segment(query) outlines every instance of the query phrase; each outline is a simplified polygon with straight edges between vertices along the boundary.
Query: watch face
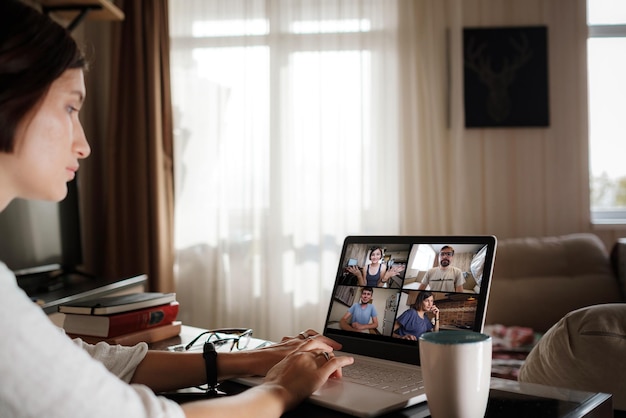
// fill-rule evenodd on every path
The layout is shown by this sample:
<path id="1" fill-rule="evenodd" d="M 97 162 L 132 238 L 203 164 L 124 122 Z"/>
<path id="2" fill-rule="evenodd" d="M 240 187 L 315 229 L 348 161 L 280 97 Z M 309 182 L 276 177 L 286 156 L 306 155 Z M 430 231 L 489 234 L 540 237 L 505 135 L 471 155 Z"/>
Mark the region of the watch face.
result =
<path id="1" fill-rule="evenodd" d="M 215 355 L 217 354 L 217 350 L 214 343 L 212 342 L 205 342 L 203 348 L 203 354 L 208 354 Z"/>

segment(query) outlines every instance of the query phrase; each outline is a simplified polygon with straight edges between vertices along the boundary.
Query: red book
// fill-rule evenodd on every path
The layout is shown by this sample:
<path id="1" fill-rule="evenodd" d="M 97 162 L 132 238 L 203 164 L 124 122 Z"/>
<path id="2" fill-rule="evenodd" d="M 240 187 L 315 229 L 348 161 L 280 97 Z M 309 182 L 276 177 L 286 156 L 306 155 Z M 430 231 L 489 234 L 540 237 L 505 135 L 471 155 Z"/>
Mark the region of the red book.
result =
<path id="1" fill-rule="evenodd" d="M 115 314 L 107 315 L 98 315 L 66 314 L 65 317 L 63 327 L 68 334 L 91 336 L 109 338 L 172 323 L 176 319 L 179 309 L 179 304 L 176 300 L 167 304 Z"/>
<path id="2" fill-rule="evenodd" d="M 132 346 L 140 342 L 152 343 L 162 341 L 179 335 L 181 331 L 182 325 L 181 321 L 175 321 L 171 323 L 118 336 L 109 338 L 70 334 L 67 335 L 73 338 L 79 338 L 88 343 L 93 344 L 103 341 L 113 345 L 117 344 L 127 346 Z"/>

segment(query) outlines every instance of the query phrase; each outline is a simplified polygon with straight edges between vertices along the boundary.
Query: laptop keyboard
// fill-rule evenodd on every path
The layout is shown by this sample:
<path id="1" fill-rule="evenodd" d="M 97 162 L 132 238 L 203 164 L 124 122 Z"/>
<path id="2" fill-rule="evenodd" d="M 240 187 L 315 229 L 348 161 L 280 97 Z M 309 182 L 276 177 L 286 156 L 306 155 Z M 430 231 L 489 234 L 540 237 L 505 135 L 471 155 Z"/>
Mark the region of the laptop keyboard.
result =
<path id="1" fill-rule="evenodd" d="M 343 378 L 352 382 L 380 389 L 386 391 L 401 394 L 408 394 L 424 389 L 422 376 L 420 370 L 413 370 L 395 369 L 356 361 L 353 365 L 342 368 Z"/>

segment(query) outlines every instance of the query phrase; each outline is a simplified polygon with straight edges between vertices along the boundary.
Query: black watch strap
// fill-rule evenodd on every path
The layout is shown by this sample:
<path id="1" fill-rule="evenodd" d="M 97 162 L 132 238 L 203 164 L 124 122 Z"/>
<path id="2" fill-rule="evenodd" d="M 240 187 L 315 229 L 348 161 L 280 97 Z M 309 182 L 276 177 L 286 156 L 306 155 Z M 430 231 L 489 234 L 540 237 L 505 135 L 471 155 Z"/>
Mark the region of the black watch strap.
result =
<path id="1" fill-rule="evenodd" d="M 208 388 L 206 393 L 213 393 L 217 392 L 218 381 L 217 380 L 217 352 L 215 347 L 212 342 L 205 342 L 203 349 L 203 356 L 205 364 L 205 368 Z"/>

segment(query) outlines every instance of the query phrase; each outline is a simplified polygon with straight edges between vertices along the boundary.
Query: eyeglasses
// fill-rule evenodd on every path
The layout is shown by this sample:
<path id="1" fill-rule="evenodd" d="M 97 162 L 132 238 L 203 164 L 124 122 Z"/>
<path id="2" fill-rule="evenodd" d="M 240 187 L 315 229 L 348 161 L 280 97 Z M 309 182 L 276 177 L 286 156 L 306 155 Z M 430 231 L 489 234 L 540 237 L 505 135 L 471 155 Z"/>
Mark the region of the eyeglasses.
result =
<path id="1" fill-rule="evenodd" d="M 168 351 L 188 351 L 194 347 L 202 337 L 208 334 L 208 336 L 202 344 L 210 342 L 217 348 L 218 348 L 230 343 L 229 351 L 233 351 L 235 347 L 239 350 L 244 350 L 248 345 L 251 339 L 253 331 L 252 329 L 242 328 L 219 328 L 205 331 L 196 336 L 192 341 L 185 345 L 184 344 L 180 344 L 168 347 Z"/>
<path id="2" fill-rule="evenodd" d="M 454 252 L 440 252 L 440 256 L 444 256 L 451 257 L 454 255 Z"/>

